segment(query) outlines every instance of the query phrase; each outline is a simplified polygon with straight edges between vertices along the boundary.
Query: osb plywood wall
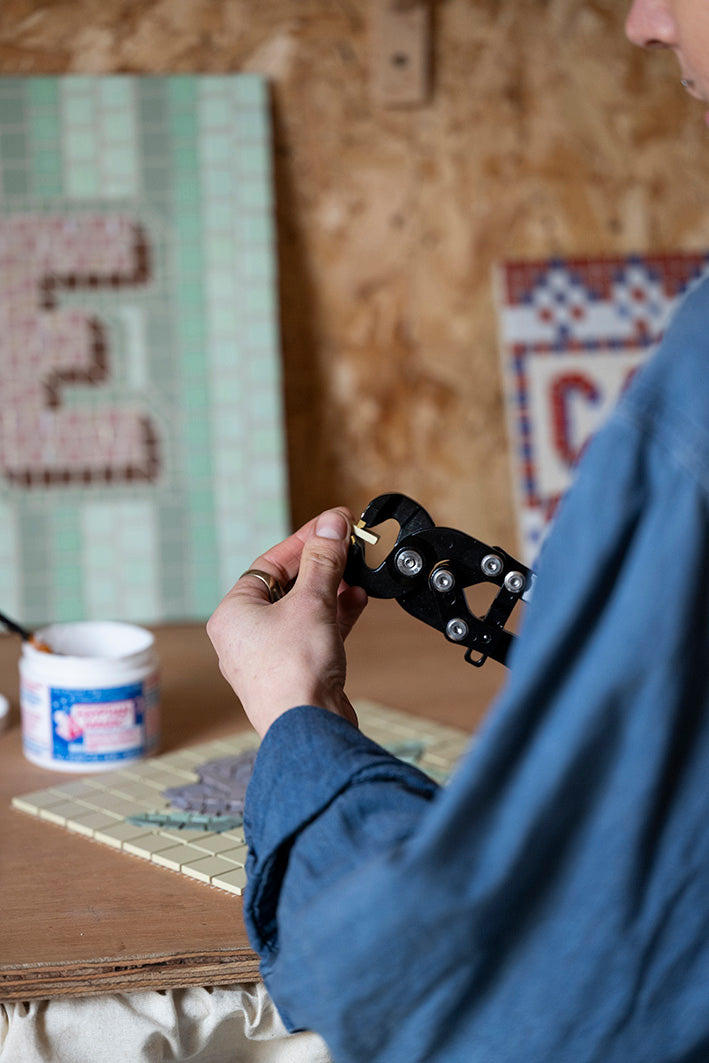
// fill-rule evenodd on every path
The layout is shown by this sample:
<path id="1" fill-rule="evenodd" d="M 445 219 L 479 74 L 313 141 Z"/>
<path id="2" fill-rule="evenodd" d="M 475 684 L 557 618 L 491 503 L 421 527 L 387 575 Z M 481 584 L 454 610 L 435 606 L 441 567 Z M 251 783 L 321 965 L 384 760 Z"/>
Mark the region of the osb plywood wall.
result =
<path id="1" fill-rule="evenodd" d="M 369 0 L 5 0 L 0 8 L 0 74 L 85 73 L 259 72 L 269 76 L 273 92 L 283 342 L 293 521 L 300 522 L 324 505 L 343 501 L 357 511 L 381 490 L 403 490 L 426 504 L 438 522 L 462 527 L 484 539 L 512 547 L 515 535 L 491 270 L 503 258 L 705 248 L 709 243 L 706 132 L 696 105 L 684 98 L 672 56 L 643 55 L 622 36 L 627 0 L 437 0 L 433 6 L 433 93 L 427 106 L 390 110 L 373 101 L 370 88 Z"/>

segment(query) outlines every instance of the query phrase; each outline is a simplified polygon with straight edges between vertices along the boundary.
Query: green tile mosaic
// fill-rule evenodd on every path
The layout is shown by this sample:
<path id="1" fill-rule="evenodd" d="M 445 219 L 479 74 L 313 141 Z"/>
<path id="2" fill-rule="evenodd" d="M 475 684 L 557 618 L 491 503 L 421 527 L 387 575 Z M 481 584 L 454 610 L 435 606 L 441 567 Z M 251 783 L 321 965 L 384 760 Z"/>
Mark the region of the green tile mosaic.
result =
<path id="1" fill-rule="evenodd" d="M 33 139 L 37 144 L 48 141 L 55 147 L 58 140 L 58 131 L 56 117 L 53 111 L 37 112 L 33 117 L 31 124 L 31 134 Z"/>
<path id="2" fill-rule="evenodd" d="M 105 107 L 125 107 L 131 104 L 136 84 L 134 80 L 116 76 L 106 76 L 97 83 L 97 95 Z M 149 92 L 149 82 L 145 81 L 144 88 L 146 96 Z"/>
<path id="3" fill-rule="evenodd" d="M 245 108 L 238 112 L 236 120 L 236 134 L 239 139 L 246 142 L 261 140 L 258 122 L 250 109 Z"/>
<path id="4" fill-rule="evenodd" d="M 90 166 L 90 160 L 77 156 L 68 160 L 72 176 L 66 182 L 70 194 L 73 199 L 92 199 L 98 197 L 100 188 L 100 177 Z"/>
<path id="5" fill-rule="evenodd" d="M 28 181 L 27 174 L 24 169 L 17 168 L 13 168 L 8 164 L 4 164 L 2 174 L 2 192 L 4 196 L 11 197 L 21 197 L 25 195 Z"/>
<path id="6" fill-rule="evenodd" d="M 19 132 L 5 131 L 0 136 L 0 154 L 4 162 L 22 164 L 24 160 L 27 148 L 27 139 L 24 131 Z"/>
<path id="7" fill-rule="evenodd" d="M 61 386 L 55 412 L 30 404 L 19 413 L 17 439 L 3 439 L 0 454 L 21 453 L 17 469 L 6 462 L 0 492 L 0 605 L 31 623 L 88 617 L 151 621 L 205 617 L 254 555 L 288 530 L 276 306 L 268 102 L 265 83 L 258 76 L 72 77 L 0 78 L 0 245 L 18 247 L 27 276 L 75 277 L 73 284 L 52 289 L 52 305 L 38 307 L 30 324 L 0 336 L 0 368 L 8 402 L 22 394 L 23 355 L 62 366 L 61 352 L 46 348 L 52 329 L 68 328 L 67 309 L 78 315 L 72 326 L 73 363 L 100 365 L 92 378 Z M 251 363 L 271 365 L 258 389 L 259 420 L 269 445 L 251 429 L 253 394 Z M 264 482 L 270 484 L 270 517 L 264 521 L 262 500 L 251 506 Z M 9 278 L 7 264 L 0 263 L 0 285 Z M 47 441 L 33 448 L 33 432 Z"/>
<path id="8" fill-rule="evenodd" d="M 12 79 L 4 79 L 3 89 L 10 93 L 14 91 L 25 95 L 31 106 L 38 108 L 44 106 L 56 106 L 59 95 L 59 83 L 57 79 L 43 76 L 29 78 L 21 83 Z"/>

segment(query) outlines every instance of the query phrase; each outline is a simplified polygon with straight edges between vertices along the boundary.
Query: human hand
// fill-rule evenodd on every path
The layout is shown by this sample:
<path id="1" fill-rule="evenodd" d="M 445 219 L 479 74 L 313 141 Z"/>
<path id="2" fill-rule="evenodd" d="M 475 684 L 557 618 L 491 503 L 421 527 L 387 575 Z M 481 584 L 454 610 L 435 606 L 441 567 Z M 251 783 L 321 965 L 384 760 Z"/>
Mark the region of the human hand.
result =
<path id="1" fill-rule="evenodd" d="M 366 605 L 367 595 L 361 587 L 347 587 L 342 581 L 351 535 L 352 515 L 344 508 L 327 511 L 257 559 L 252 567 L 273 576 L 288 593 L 274 604 L 263 581 L 254 575 L 244 574 L 224 598 L 208 622 L 207 631 L 218 656 L 220 669 L 240 700 L 254 728 L 263 737 L 272 722 L 290 708 L 306 703 L 331 710 L 356 724 L 356 714 L 344 692 L 346 669 L 344 640 Z"/>

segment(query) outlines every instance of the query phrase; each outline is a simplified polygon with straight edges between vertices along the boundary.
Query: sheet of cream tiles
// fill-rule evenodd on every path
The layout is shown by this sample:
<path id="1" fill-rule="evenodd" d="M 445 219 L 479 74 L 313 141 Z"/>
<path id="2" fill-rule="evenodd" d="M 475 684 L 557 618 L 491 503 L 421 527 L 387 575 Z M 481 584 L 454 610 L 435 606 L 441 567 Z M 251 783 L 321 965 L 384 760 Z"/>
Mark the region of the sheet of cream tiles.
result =
<path id="1" fill-rule="evenodd" d="M 220 832 L 185 829 L 153 828 L 128 822 L 128 818 L 170 808 L 162 793 L 168 788 L 198 781 L 195 768 L 211 759 L 242 752 L 258 745 L 256 733 L 245 731 L 221 740 L 195 746 L 183 751 L 148 759 L 115 771 L 83 777 L 39 791 L 16 796 L 12 801 L 14 808 L 118 850 L 234 894 L 241 894 L 245 888 L 247 848 L 241 827 Z M 469 744 L 470 736 L 462 731 L 369 702 L 359 701 L 355 705 L 363 732 L 383 746 L 404 756 L 415 751 L 417 765 L 439 782 L 444 782 Z"/>
<path id="2" fill-rule="evenodd" d="M 4 611 L 32 625 L 85 618 L 154 621 L 206 617 L 241 571 L 287 530 L 287 492 L 279 349 L 268 90 L 262 77 L 245 75 L 0 77 L 0 374 L 4 400 L 0 423 L 0 600 Z"/>

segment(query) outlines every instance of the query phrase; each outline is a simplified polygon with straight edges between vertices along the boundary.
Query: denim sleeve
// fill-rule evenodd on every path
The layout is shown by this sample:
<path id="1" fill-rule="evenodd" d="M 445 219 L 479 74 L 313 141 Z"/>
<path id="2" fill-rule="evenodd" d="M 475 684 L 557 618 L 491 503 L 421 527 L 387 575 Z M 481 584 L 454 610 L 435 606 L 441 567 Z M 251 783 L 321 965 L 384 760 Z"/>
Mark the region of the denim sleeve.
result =
<path id="1" fill-rule="evenodd" d="M 294 893 L 301 902 L 321 890 L 327 881 L 335 881 L 357 862 L 363 848 L 373 843 L 383 850 L 405 837 L 439 787 L 415 767 L 406 764 L 363 735 L 354 725 L 328 711 L 312 706 L 301 706 L 290 710 L 273 724 L 263 740 L 248 789 L 244 825 L 249 848 L 246 920 L 252 942 L 263 958 L 262 971 L 265 976 L 279 952 L 277 905 L 287 870 Z M 309 833 L 306 859 L 291 861 L 291 850 L 306 827 Z"/>
<path id="2" fill-rule="evenodd" d="M 260 752 L 248 804 L 251 858 L 247 916 L 269 990 L 290 1026 L 314 1028 L 326 1039 L 337 1062 L 510 1063 L 701 1063 L 709 1058 L 709 529 L 709 288 L 704 283 L 686 301 L 655 358 L 637 375 L 609 422 L 590 445 L 544 550 L 533 597 L 502 694 L 449 786 L 435 792 L 411 770 L 394 766 L 352 728 L 311 708 L 296 709 L 271 729 Z"/>

